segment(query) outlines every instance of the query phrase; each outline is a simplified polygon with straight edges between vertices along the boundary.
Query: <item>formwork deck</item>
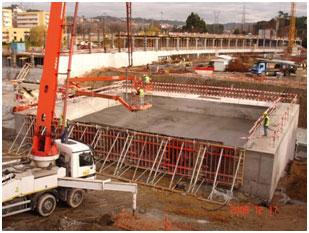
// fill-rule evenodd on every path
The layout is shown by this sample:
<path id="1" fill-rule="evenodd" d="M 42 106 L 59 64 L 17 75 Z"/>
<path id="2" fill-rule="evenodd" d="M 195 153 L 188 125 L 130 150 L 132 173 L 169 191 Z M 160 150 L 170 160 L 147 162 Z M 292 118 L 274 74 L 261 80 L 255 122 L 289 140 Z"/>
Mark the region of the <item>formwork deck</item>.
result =
<path id="1" fill-rule="evenodd" d="M 122 106 L 116 106 L 79 118 L 78 121 L 93 123 L 101 123 L 114 126 L 128 128 L 140 131 L 155 133 L 187 138 L 192 138 L 214 142 L 230 146 L 242 147 L 247 142 L 239 138 L 243 136 L 247 136 L 249 130 L 256 121 L 252 119 L 245 119 L 242 115 L 230 117 L 226 116 L 220 116 L 220 112 L 213 113 L 215 115 L 209 114 L 212 110 L 193 112 L 189 109 L 185 112 L 183 107 L 181 110 L 177 110 L 177 106 L 181 106 L 185 100 L 181 99 L 173 99 L 173 105 L 169 110 L 167 106 L 163 106 L 159 104 L 164 98 L 156 98 L 153 99 L 153 107 L 145 111 L 137 112 L 133 113 L 128 111 Z M 255 107 L 243 106 L 243 110 L 250 112 Z M 265 108 L 259 106 L 260 110 L 256 111 L 262 113 Z M 224 108 L 221 103 L 221 109 L 218 111 L 224 111 Z M 210 106 L 205 106 L 206 108 Z"/>

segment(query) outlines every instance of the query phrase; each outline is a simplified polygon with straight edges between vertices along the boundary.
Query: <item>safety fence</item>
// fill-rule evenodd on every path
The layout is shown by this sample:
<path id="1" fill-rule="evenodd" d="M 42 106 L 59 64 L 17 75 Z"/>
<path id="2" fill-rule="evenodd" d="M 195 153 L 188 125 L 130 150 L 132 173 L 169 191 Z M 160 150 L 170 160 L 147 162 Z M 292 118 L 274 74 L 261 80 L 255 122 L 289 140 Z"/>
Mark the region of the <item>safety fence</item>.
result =
<path id="1" fill-rule="evenodd" d="M 215 97 L 228 98 L 248 100 L 258 101 L 273 102 L 280 98 L 280 102 L 291 102 L 295 96 L 295 94 L 289 93 L 272 92 L 268 91 L 255 90 L 238 88 L 234 88 L 214 86 L 200 85 L 188 84 L 174 83 L 156 82 L 152 82 L 152 91 L 157 92 L 170 93 L 189 94 L 202 96 L 209 97 Z M 129 84 L 130 89 L 133 88 L 133 84 Z"/>
<path id="2" fill-rule="evenodd" d="M 183 188 L 187 193 L 196 194 L 204 183 L 214 183 L 213 189 L 215 189 L 217 184 L 231 188 L 243 186 L 243 175 L 245 151 L 244 149 L 216 144 L 206 141 L 168 136 L 137 131 L 134 130 L 103 125 L 85 123 L 73 121 L 70 125 L 68 132 L 70 138 L 76 139 L 92 146 L 93 147 L 97 163 L 97 170 L 102 173 L 136 182 L 139 182 L 153 186 L 160 186 L 166 189 L 174 190 L 180 187 L 181 182 L 187 183 Z M 25 118 L 25 128 L 31 127 L 27 136 L 28 140 L 32 140 L 34 131 L 33 119 L 36 117 L 28 114 Z M 55 138 L 59 138 L 60 134 L 59 126 L 54 128 Z"/>
<path id="3" fill-rule="evenodd" d="M 265 136 L 264 135 L 260 136 L 255 134 L 262 125 L 264 121 L 264 117 L 263 115 L 257 120 L 253 126 L 249 131 L 249 136 L 240 138 L 248 141 L 252 139 L 255 139 L 268 138 L 272 139 L 273 145 L 274 147 L 276 140 L 278 140 L 280 136 L 280 132 L 282 131 L 283 127 L 289 118 L 290 115 L 297 101 L 297 95 L 293 94 L 293 98 L 292 98 L 290 103 L 287 107 L 286 111 L 282 114 L 279 121 L 273 131 L 273 135 Z M 267 114 L 271 116 L 272 112 L 277 108 L 279 102 L 281 102 L 281 97 L 274 101 L 273 104 L 266 110 Z"/>

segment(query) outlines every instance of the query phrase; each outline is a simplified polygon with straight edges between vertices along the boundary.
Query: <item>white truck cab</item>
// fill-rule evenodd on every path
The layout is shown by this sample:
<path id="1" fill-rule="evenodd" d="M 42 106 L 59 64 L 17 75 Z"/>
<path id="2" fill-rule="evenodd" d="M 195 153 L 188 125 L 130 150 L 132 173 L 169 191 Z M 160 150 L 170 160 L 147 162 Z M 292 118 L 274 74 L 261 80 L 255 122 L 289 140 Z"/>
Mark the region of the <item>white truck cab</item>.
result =
<path id="1" fill-rule="evenodd" d="M 93 153 L 91 147 L 85 144 L 78 141 L 72 139 L 68 139 L 68 143 L 61 143 L 60 139 L 56 140 L 57 147 L 60 153 L 59 157 L 56 161 L 56 165 L 59 167 L 66 167 L 66 176 L 74 178 L 82 178 L 95 179 L 96 172 L 96 168 Z"/>

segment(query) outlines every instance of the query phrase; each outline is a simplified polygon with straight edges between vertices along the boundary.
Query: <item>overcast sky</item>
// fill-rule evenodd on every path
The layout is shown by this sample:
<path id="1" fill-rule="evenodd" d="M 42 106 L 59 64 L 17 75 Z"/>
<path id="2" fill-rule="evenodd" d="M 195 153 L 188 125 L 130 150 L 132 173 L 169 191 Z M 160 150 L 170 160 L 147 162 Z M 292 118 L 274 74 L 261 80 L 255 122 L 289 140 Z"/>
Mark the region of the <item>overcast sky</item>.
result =
<path id="1" fill-rule="evenodd" d="M 290 15 L 290 2 L 210 2 L 132 2 L 132 16 L 158 20 L 163 19 L 176 20 L 185 21 L 188 15 L 192 12 L 198 13 L 200 17 L 210 24 L 214 22 L 214 13 L 219 11 L 218 20 L 219 23 L 237 22 L 242 22 L 243 5 L 245 5 L 245 14 L 246 22 L 254 22 L 262 20 L 268 20 L 279 14 L 278 11 L 288 12 Z M 120 17 L 125 17 L 126 15 L 125 2 L 80 2 L 78 16 L 93 17 L 102 15 L 106 15 Z M 50 3 L 46 2 L 22 2 L 23 6 L 27 9 L 37 9 L 47 11 L 49 11 Z M 307 16 L 307 2 L 296 2 L 296 16 Z M 74 3 L 68 3 L 67 14 L 72 16 L 74 8 Z M 20 4 L 21 2 L 2 2 L 3 7 L 13 4 Z"/>

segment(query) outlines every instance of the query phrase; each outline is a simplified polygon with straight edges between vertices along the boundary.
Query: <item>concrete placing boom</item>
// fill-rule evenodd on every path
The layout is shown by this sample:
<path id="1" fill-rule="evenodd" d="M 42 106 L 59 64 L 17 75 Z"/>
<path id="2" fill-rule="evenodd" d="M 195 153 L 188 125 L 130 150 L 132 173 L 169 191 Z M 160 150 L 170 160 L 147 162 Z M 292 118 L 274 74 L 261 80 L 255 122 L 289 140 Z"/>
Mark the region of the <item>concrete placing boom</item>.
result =
<path id="1" fill-rule="evenodd" d="M 25 159 L 2 163 L 2 217 L 8 216 L 32 210 L 36 210 L 41 216 L 48 216 L 53 213 L 58 200 L 64 201 L 71 207 L 76 208 L 82 203 L 84 196 L 86 190 L 107 190 L 127 192 L 132 192 L 133 212 L 136 208 L 137 185 L 133 184 L 117 182 L 112 182 L 109 180 L 95 180 L 96 172 L 96 168 L 92 148 L 85 144 L 69 138 L 67 142 L 63 142 L 59 139 L 55 139 L 54 118 L 54 113 L 56 97 L 59 60 L 59 56 L 61 47 L 62 29 L 66 26 L 73 26 L 75 25 L 63 25 L 63 21 L 65 13 L 65 3 L 57 2 L 51 4 L 50 17 L 46 45 L 45 60 L 40 88 L 37 115 L 35 127 L 35 133 L 33 141 L 33 147 L 30 158 L 33 160 Z M 76 3 L 74 19 L 75 23 L 77 13 L 78 3 Z M 67 84 L 69 83 L 70 65 L 68 65 Z M 70 51 L 69 55 L 71 60 L 72 53 Z M 70 49 L 72 52 L 72 43 Z"/>

